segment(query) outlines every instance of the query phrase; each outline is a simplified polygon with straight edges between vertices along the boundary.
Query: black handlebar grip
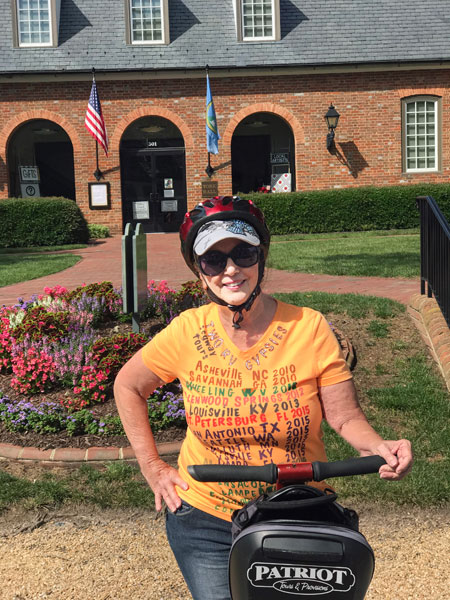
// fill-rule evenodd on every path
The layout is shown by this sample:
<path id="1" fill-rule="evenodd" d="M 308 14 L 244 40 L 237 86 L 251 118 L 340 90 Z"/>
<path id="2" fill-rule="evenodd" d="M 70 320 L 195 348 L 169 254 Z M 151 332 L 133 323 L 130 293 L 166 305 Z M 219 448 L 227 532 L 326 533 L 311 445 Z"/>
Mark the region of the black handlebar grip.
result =
<path id="1" fill-rule="evenodd" d="M 260 481 L 268 483 L 276 483 L 279 470 L 275 464 L 271 463 L 263 466 L 216 465 L 189 465 L 187 468 L 188 472 L 195 480 L 203 482 L 245 481 Z"/>
<path id="2" fill-rule="evenodd" d="M 312 462 L 313 472 L 313 481 L 321 481 L 328 478 L 355 475 L 361 475 L 371 473 L 376 473 L 382 465 L 386 463 L 385 459 L 377 455 L 355 458 L 327 463 L 318 461 Z"/>

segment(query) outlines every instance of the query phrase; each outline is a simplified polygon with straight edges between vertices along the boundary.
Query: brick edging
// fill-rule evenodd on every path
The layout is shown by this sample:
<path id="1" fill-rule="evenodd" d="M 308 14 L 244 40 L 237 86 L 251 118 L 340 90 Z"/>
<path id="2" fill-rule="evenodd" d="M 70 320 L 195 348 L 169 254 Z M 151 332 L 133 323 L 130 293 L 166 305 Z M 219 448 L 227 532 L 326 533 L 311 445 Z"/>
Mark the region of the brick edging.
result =
<path id="1" fill-rule="evenodd" d="M 61 448 L 42 450 L 35 447 L 29 447 L 19 446 L 7 443 L 0 443 L 0 461 L 5 460 L 19 461 L 25 463 L 34 463 L 39 462 L 46 465 L 61 466 L 73 466 L 88 463 L 93 464 L 121 460 L 131 462 L 136 460 L 134 452 L 131 447 L 91 447 L 86 449 L 74 448 Z M 161 456 L 167 456 L 179 453 L 182 441 L 177 442 L 169 442 L 157 444 L 158 451 Z"/>
<path id="2" fill-rule="evenodd" d="M 449 391 L 450 391 L 450 329 L 435 299 L 419 294 L 415 294 L 410 299 L 407 309 L 408 313 L 417 327 L 425 343 L 429 349 L 440 370 Z"/>

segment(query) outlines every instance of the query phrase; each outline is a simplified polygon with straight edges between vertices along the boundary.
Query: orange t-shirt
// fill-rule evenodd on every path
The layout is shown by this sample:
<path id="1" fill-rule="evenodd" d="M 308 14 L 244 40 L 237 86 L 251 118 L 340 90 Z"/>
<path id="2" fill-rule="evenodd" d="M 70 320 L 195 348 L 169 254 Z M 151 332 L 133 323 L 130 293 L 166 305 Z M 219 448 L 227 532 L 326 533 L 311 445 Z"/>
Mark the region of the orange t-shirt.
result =
<path id="1" fill-rule="evenodd" d="M 248 350 L 242 351 L 232 343 L 221 324 L 217 305 L 210 304 L 183 312 L 143 348 L 143 362 L 166 383 L 178 377 L 182 385 L 188 430 L 179 455 L 179 473 L 190 485 L 187 491 L 177 490 L 181 498 L 192 505 L 212 515 L 230 521 L 233 510 L 272 488 L 269 484 L 255 482 L 235 483 L 199 483 L 188 475 L 187 466 L 191 464 L 222 464 L 259 465 L 273 462 L 278 464 L 326 459 L 321 430 L 322 412 L 317 387 L 331 385 L 350 379 L 351 375 L 334 334 L 321 314 L 311 309 L 298 307 L 278 301 L 274 319 L 258 342 Z"/>

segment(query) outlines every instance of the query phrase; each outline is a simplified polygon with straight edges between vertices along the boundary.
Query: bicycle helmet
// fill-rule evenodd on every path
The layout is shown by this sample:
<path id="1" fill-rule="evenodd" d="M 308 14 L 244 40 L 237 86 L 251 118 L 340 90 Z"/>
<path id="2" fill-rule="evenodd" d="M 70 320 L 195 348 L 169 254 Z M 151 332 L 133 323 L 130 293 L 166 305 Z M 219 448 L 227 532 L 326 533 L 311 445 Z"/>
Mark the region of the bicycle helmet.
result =
<path id="1" fill-rule="evenodd" d="M 236 196 L 219 196 L 207 200 L 198 204 L 186 214 L 180 229 L 181 251 L 186 263 L 196 276 L 199 276 L 199 269 L 196 262 L 196 258 L 193 248 L 196 237 L 201 227 L 211 221 L 241 220 L 250 224 L 256 231 L 260 240 L 261 256 L 259 262 L 259 270 L 258 283 L 246 302 L 238 306 L 230 305 L 219 298 L 207 287 L 207 292 L 210 299 L 218 304 L 226 306 L 234 313 L 233 324 L 234 328 L 240 328 L 240 323 L 243 319 L 243 310 L 249 311 L 260 290 L 260 284 L 263 278 L 265 261 L 268 253 L 270 242 L 270 234 L 265 223 L 263 214 L 252 202 Z"/>
<path id="2" fill-rule="evenodd" d="M 250 201 L 241 198 L 237 196 L 219 196 L 207 200 L 198 204 L 190 211 L 186 214 L 183 222 L 180 228 L 181 250 L 184 258 L 187 264 L 194 274 L 198 275 L 198 268 L 196 264 L 193 249 L 195 239 L 200 228 L 206 223 L 213 220 L 233 220 L 238 219 L 250 223 L 255 229 L 259 236 L 264 254 L 265 258 L 268 252 L 270 241 L 270 234 L 265 224 L 263 213 Z"/>

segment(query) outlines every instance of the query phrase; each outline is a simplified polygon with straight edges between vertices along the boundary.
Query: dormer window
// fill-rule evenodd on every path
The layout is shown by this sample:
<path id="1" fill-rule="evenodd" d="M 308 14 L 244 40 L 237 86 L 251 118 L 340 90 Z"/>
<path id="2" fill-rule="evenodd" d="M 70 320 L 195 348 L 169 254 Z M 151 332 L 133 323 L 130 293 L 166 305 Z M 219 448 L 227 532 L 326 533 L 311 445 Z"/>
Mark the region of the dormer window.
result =
<path id="1" fill-rule="evenodd" d="M 169 44 L 169 38 L 168 0 L 126 0 L 126 14 L 129 25 L 129 33 L 127 37 L 127 43 L 134 44 Z"/>
<path id="2" fill-rule="evenodd" d="M 246 42 L 275 41 L 280 39 L 280 15 L 279 0 L 235 0 L 234 5 L 238 40 Z"/>
<path id="3" fill-rule="evenodd" d="M 57 46 L 60 0 L 15 0 L 14 20 L 16 25 L 15 30 L 15 45 L 19 47 L 50 47 Z"/>

